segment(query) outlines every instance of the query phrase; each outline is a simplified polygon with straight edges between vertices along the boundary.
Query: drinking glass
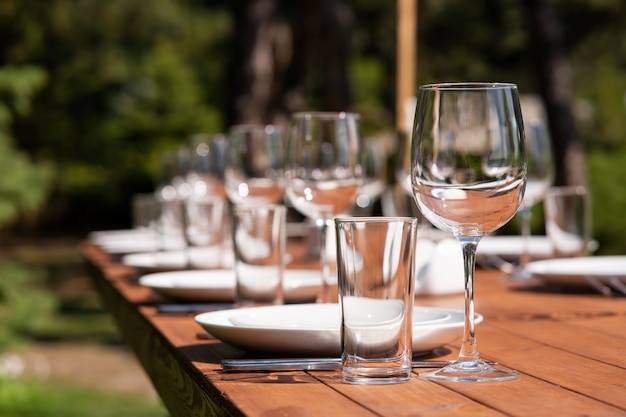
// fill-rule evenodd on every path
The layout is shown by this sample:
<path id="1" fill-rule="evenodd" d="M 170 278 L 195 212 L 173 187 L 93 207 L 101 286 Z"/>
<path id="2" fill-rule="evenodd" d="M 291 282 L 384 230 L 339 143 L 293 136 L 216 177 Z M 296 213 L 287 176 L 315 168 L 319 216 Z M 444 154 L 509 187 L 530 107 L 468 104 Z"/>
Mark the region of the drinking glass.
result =
<path id="1" fill-rule="evenodd" d="M 278 304 L 283 304 L 283 279 L 285 262 L 286 226 L 286 207 L 282 205 L 262 204 L 264 205 L 246 205 L 236 206 L 233 211 L 233 243 L 235 255 L 235 263 L 234 267 L 236 282 L 235 302 L 237 306 L 244 306 Z"/>
<path id="2" fill-rule="evenodd" d="M 547 235 L 553 246 L 553 256 L 559 258 L 567 257 L 588 256 L 595 248 L 592 239 L 592 219 L 589 193 L 587 187 L 580 185 L 553 187 L 548 190 L 545 199 L 544 209 Z"/>
<path id="3" fill-rule="evenodd" d="M 222 198 L 207 196 L 193 196 L 185 201 L 184 207 L 185 235 L 187 243 L 187 260 L 189 268 L 204 269 L 215 268 L 221 266 L 222 259 L 225 255 L 222 250 L 222 230 L 224 210 L 224 201 Z"/>
<path id="4" fill-rule="evenodd" d="M 362 149 L 362 141 L 359 122 L 360 116 L 354 113 L 314 112 L 295 113 L 292 117 L 287 149 L 285 173 L 286 183 L 285 194 L 295 209 L 304 215 L 314 220 L 320 232 L 320 257 L 322 273 L 322 287 L 317 302 L 326 302 L 337 301 L 337 296 L 333 298 L 330 293 L 336 286 L 336 263 L 332 273 L 326 246 L 327 242 L 327 229 L 335 226 L 330 224 L 335 216 L 348 212 L 355 203 L 362 176 L 360 161 Z"/>
<path id="5" fill-rule="evenodd" d="M 519 218 L 520 218 L 522 245 L 518 268 L 518 275 L 523 278 L 525 277 L 523 270 L 530 260 L 531 216 L 531 211 L 533 206 L 543 200 L 554 179 L 554 168 L 552 154 L 550 135 L 545 121 L 541 120 L 536 120 L 529 122 L 526 126 L 526 132 L 527 174 L 526 187 L 523 199 L 518 211 Z"/>
<path id="6" fill-rule="evenodd" d="M 283 196 L 284 186 L 284 147 L 282 130 L 277 126 L 248 124 L 233 126 L 230 131 L 226 154 L 225 181 L 225 188 L 229 199 L 234 205 L 251 204 L 274 204 L 280 202 Z"/>
<path id="7" fill-rule="evenodd" d="M 412 322 L 415 282 L 415 250 L 417 226 L 417 219 L 405 217 L 344 217 L 335 219 L 337 238 L 337 256 L 340 303 L 342 314 L 342 376 L 345 381 L 360 384 L 387 384 L 404 382 L 410 379 L 411 373 L 412 339 Z"/>
<path id="8" fill-rule="evenodd" d="M 222 227 L 220 232 L 222 239 L 220 248 L 221 254 L 218 264 L 222 267 L 232 267 L 234 259 L 232 252 L 231 225 L 231 219 L 225 192 L 224 179 L 224 162 L 227 144 L 227 140 L 224 134 L 219 133 L 215 134 L 194 134 L 189 138 L 190 152 L 190 161 L 187 176 L 187 181 L 190 186 L 192 198 L 199 199 L 215 198 L 223 200 Z"/>
<path id="9" fill-rule="evenodd" d="M 452 364 L 439 370 L 420 374 L 423 378 L 447 381 L 499 381 L 519 378 L 519 372 L 494 367 L 481 360 L 476 342 L 474 300 L 474 278 L 476 249 L 481 237 L 498 229 L 514 216 L 523 198 L 526 174 L 526 156 L 523 124 L 517 85 L 505 83 L 449 83 L 420 86 L 411 153 L 411 175 L 413 194 L 421 213 L 438 228 L 452 233 L 461 244 L 464 264 L 465 284 L 465 323 L 461 349 L 458 359 Z"/>
<path id="10" fill-rule="evenodd" d="M 154 193 L 139 193 L 132 196 L 131 206 L 132 210 L 132 219 L 133 229 L 142 232 L 146 238 L 154 238 L 155 227 L 155 223 L 158 213 L 158 201 Z"/>

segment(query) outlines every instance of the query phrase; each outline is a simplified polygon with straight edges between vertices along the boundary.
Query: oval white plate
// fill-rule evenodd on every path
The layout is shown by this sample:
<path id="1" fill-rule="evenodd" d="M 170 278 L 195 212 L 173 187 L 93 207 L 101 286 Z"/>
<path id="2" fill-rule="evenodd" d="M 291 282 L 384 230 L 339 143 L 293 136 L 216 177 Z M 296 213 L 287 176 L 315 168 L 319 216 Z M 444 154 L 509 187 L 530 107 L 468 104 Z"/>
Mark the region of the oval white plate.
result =
<path id="1" fill-rule="evenodd" d="M 122 230 L 102 231 L 92 232 L 88 235 L 88 239 L 95 244 L 99 246 L 106 252 L 113 254 L 123 254 L 153 251 L 157 249 L 157 240 L 154 234 L 144 230 L 134 229 Z"/>
<path id="2" fill-rule="evenodd" d="M 247 308 L 217 311 L 200 314 L 195 317 L 196 322 L 214 336 L 224 342 L 248 351 L 274 355 L 299 356 L 332 356 L 336 357 L 340 355 L 340 334 L 341 312 L 338 304 L 294 304 L 289 305 Z M 463 334 L 464 315 L 462 311 L 430 307 L 415 306 L 413 314 L 413 353 L 426 352 L 454 341 Z M 483 317 L 477 314 L 476 323 L 482 322 Z"/>
<path id="3" fill-rule="evenodd" d="M 233 302 L 235 290 L 235 279 L 233 270 L 227 269 L 218 270 L 196 270 L 165 272 L 144 275 L 139 279 L 139 283 L 165 295 L 177 298 L 196 301 Z M 284 291 L 285 301 L 289 303 L 307 302 L 315 300 L 318 294 L 321 281 L 320 271 L 298 270 L 286 270 L 284 277 Z"/>
<path id="4" fill-rule="evenodd" d="M 335 316 L 315 315 L 308 316 L 302 315 L 286 315 L 282 309 L 277 309 L 250 308 L 240 310 L 239 313 L 235 313 L 230 316 L 229 320 L 233 325 L 241 327 L 250 327 L 276 329 L 290 329 L 301 328 L 321 330 L 334 329 L 337 325 L 337 321 Z M 431 309 L 419 309 L 414 311 L 416 323 L 423 325 L 430 324 L 450 319 L 450 313 L 446 311 L 435 310 Z M 386 300 L 373 300 L 376 301 L 388 301 Z"/>
<path id="5" fill-rule="evenodd" d="M 147 271 L 173 271 L 186 269 L 189 261 L 189 255 L 187 250 L 170 250 L 172 251 L 149 252 L 134 253 L 123 256 L 121 260 L 123 264 Z M 216 268 L 220 267 L 220 262 L 226 262 L 225 268 L 232 265 L 232 250 L 226 253 L 218 248 L 194 248 L 195 253 L 193 255 L 194 259 L 201 257 L 203 264 L 201 269 Z"/>
<path id="6" fill-rule="evenodd" d="M 591 257 L 565 258 L 545 260 L 532 262 L 526 266 L 526 270 L 535 276 L 551 282 L 564 284 L 577 285 L 586 284 L 585 277 L 592 277 L 602 282 L 612 278 L 626 278 L 626 256 L 593 256 Z"/>
<path id="7" fill-rule="evenodd" d="M 477 256 L 484 255 L 497 255 L 510 260 L 516 260 L 522 254 L 522 240 L 521 236 L 487 236 L 481 239 L 477 249 Z M 529 254 L 532 258 L 539 259 L 550 258 L 553 254 L 553 246 L 549 239 L 545 236 L 531 236 L 529 246 Z"/>

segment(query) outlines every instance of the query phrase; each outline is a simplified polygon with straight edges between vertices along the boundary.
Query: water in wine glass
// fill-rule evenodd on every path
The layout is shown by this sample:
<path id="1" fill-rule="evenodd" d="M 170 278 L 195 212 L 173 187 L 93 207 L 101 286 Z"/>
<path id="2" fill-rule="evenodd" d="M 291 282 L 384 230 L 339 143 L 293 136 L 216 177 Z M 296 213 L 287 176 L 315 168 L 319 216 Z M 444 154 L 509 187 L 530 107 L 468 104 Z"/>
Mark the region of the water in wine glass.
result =
<path id="1" fill-rule="evenodd" d="M 296 210 L 308 217 L 313 218 L 329 218 L 335 215 L 348 212 L 354 205 L 359 187 L 359 182 L 357 179 L 318 181 L 312 182 L 295 178 L 289 180 L 289 185 L 286 190 L 286 194 Z"/>
<path id="2" fill-rule="evenodd" d="M 422 214 L 438 228 L 453 233 L 461 244 L 465 268 L 465 324 L 461 349 L 458 360 L 443 369 L 419 374 L 428 379 L 451 381 L 501 381 L 519 378 L 518 372 L 493 366 L 481 360 L 476 343 L 474 320 L 474 291 L 473 287 L 476 249 L 481 237 L 500 228 L 514 216 L 523 199 L 526 177 L 526 156 L 519 96 L 516 85 L 503 83 L 450 83 L 421 86 L 419 91 L 411 153 L 411 172 L 412 192 Z"/>
<path id="3" fill-rule="evenodd" d="M 440 229 L 459 235 L 471 235 L 482 236 L 498 229 L 511 219 L 516 213 L 523 191 L 523 179 L 518 176 L 504 181 L 491 182 L 469 187 L 447 187 L 443 188 L 430 185 L 420 185 L 415 191 L 417 204 L 424 216 L 434 225 Z"/>
<path id="4" fill-rule="evenodd" d="M 226 178 L 226 189 L 229 199 L 236 205 L 256 202 L 267 203 L 277 203 L 282 199 L 284 192 L 284 184 L 282 180 L 277 181 L 277 179 L 267 178 L 242 178 L 235 175 L 231 175 Z"/>

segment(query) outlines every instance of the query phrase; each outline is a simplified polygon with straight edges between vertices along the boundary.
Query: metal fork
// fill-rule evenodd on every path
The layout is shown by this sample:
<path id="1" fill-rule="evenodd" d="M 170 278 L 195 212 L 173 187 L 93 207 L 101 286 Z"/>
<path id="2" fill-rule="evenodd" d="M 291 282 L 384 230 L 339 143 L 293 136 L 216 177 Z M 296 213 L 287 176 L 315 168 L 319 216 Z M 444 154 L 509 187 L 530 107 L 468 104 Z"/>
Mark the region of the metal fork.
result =
<path id="1" fill-rule="evenodd" d="M 614 276 L 610 277 L 607 281 L 608 285 L 595 278 L 592 276 L 584 276 L 583 278 L 588 285 L 605 296 L 626 295 L 626 285 L 621 278 Z"/>
<path id="2" fill-rule="evenodd" d="M 614 276 L 608 280 L 609 285 L 621 295 L 626 295 L 626 285 L 622 279 L 618 277 Z"/>

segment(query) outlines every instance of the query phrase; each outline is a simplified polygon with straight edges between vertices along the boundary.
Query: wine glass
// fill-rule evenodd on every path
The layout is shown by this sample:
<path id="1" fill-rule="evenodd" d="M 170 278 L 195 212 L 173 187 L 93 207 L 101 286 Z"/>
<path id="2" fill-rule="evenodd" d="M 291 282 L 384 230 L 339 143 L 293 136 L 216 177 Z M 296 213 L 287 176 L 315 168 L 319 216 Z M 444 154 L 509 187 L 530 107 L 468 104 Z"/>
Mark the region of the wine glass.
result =
<path id="1" fill-rule="evenodd" d="M 224 172 L 223 163 L 221 162 L 224 158 L 226 143 L 225 135 L 221 134 L 207 135 L 209 134 L 194 134 L 189 139 L 191 151 L 189 167 L 187 174 L 187 182 L 190 184 L 192 196 L 199 197 L 212 197 L 225 199 L 224 180 Z"/>
<path id="2" fill-rule="evenodd" d="M 522 203 L 518 210 L 520 221 L 522 245 L 518 268 L 518 274 L 522 279 L 529 276 L 523 272 L 525 267 L 530 262 L 531 213 L 533 206 L 543 200 L 554 179 L 554 171 L 550 135 L 545 120 L 530 120 L 526 125 L 526 131 L 527 173 L 526 188 Z"/>
<path id="3" fill-rule="evenodd" d="M 385 190 L 386 186 L 385 180 L 387 165 L 385 149 L 380 140 L 376 138 L 371 138 L 368 140 L 364 140 L 364 145 L 362 163 L 362 168 L 363 178 L 356 200 L 356 204 L 351 213 L 355 216 L 371 216 L 374 210 L 374 206 Z"/>
<path id="4" fill-rule="evenodd" d="M 411 175 L 413 194 L 421 213 L 438 228 L 453 233 L 461 245 L 464 262 L 465 280 L 465 322 L 462 345 L 458 359 L 452 364 L 440 370 L 419 374 L 428 379 L 451 381 L 496 381 L 516 379 L 520 374 L 516 371 L 502 369 L 483 362 L 480 357 L 475 337 L 474 286 L 475 256 L 478 243 L 483 236 L 500 228 L 514 216 L 523 198 L 526 174 L 526 156 L 523 124 L 517 86 L 506 83 L 448 83 L 421 86 L 419 91 L 411 153 Z"/>
<path id="5" fill-rule="evenodd" d="M 286 182 L 285 194 L 295 209 L 304 215 L 314 220 L 320 232 L 320 257 L 322 272 L 322 288 L 317 302 L 329 302 L 338 300 L 336 296 L 332 299 L 330 293 L 332 288 L 336 288 L 336 264 L 332 274 L 327 249 L 327 231 L 335 216 L 348 212 L 355 203 L 362 177 L 361 163 L 362 141 L 359 122 L 360 116 L 354 113 L 314 112 L 295 113 L 292 118 L 287 148 L 285 174 Z"/>
<path id="6" fill-rule="evenodd" d="M 230 131 L 226 153 L 225 180 L 225 189 L 229 199 L 234 205 L 267 204 L 274 204 L 282 200 L 284 189 L 284 147 L 282 130 L 278 126 L 266 125 L 246 124 L 233 126 Z"/>
<path id="7" fill-rule="evenodd" d="M 210 134 L 193 134 L 189 139 L 190 151 L 190 160 L 187 178 L 191 191 L 190 202 L 188 209 L 194 210 L 195 208 L 204 206 L 208 213 L 212 211 L 208 209 L 210 200 L 214 199 L 222 201 L 221 228 L 213 230 L 215 240 L 220 242 L 217 246 L 220 253 L 219 259 L 215 266 L 226 268 L 232 266 L 234 259 L 232 255 L 232 239 L 230 239 L 231 220 L 228 208 L 224 182 L 224 162 L 227 143 L 226 137 L 223 133 Z M 221 204 L 212 204 L 213 209 Z M 197 218 L 191 215 L 190 219 Z M 210 217 L 214 219 L 215 215 Z M 190 224 L 189 226 L 196 227 Z"/>

